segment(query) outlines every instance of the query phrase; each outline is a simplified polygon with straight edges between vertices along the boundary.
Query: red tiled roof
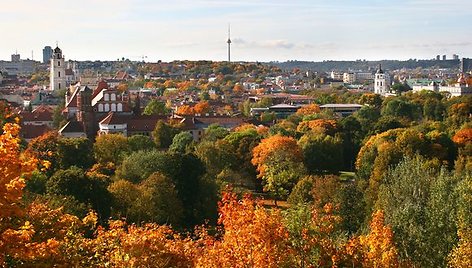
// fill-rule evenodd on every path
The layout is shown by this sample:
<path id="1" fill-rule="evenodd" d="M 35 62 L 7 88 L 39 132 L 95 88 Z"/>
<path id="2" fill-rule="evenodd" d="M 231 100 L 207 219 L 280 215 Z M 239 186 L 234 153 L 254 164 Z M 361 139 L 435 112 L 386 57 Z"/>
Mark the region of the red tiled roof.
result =
<path id="1" fill-rule="evenodd" d="M 77 94 L 80 88 L 81 87 L 77 87 L 73 93 L 69 102 L 65 104 L 66 108 L 69 107 L 77 107 Z"/>
<path id="2" fill-rule="evenodd" d="M 129 76 L 127 73 L 128 72 L 123 71 L 118 71 L 115 76 L 114 79 L 120 80 L 124 80 L 130 77 Z"/>
<path id="3" fill-rule="evenodd" d="M 199 123 L 206 124 L 204 125 L 218 124 L 222 126 L 229 127 L 235 127 L 237 126 L 245 123 L 243 119 L 244 118 L 236 117 L 196 117 L 194 121 L 198 124 Z"/>
<path id="4" fill-rule="evenodd" d="M 100 121 L 100 124 L 127 124 L 127 130 L 134 132 L 143 132 L 152 131 L 155 127 L 158 121 L 161 120 L 168 122 L 169 120 L 167 116 L 155 115 L 149 115 L 151 116 L 145 115 L 138 116 L 132 115 L 121 115 L 116 113 L 110 112 L 104 119 Z"/>
<path id="5" fill-rule="evenodd" d="M 50 121 L 54 120 L 52 118 L 53 112 L 51 108 L 47 106 L 40 106 L 31 112 L 23 111 L 19 113 L 20 117 L 22 118 L 23 122 L 44 121 Z"/>
<path id="6" fill-rule="evenodd" d="M 25 139 L 32 139 L 40 136 L 46 133 L 47 132 L 52 130 L 52 129 L 45 125 L 23 125 L 21 128 L 21 136 Z"/>
<path id="7" fill-rule="evenodd" d="M 166 122 L 169 120 L 166 116 L 140 116 L 138 117 L 134 117 L 129 121 L 128 122 L 127 130 L 133 132 L 146 132 L 153 131 L 156 125 L 159 120 Z"/>
<path id="8" fill-rule="evenodd" d="M 107 83 L 108 82 L 106 82 L 102 80 L 102 81 L 99 82 L 97 86 L 93 92 L 92 97 L 92 99 L 97 95 L 104 89 L 110 88 L 109 87 Z"/>
<path id="9" fill-rule="evenodd" d="M 77 133 L 84 132 L 84 127 L 82 123 L 83 122 L 73 121 L 69 121 L 64 127 L 59 130 L 60 133 Z"/>
<path id="10" fill-rule="evenodd" d="M 117 114 L 118 113 L 109 112 L 107 116 L 98 123 L 101 124 L 122 124 L 127 122 L 127 118 L 124 116 Z"/>

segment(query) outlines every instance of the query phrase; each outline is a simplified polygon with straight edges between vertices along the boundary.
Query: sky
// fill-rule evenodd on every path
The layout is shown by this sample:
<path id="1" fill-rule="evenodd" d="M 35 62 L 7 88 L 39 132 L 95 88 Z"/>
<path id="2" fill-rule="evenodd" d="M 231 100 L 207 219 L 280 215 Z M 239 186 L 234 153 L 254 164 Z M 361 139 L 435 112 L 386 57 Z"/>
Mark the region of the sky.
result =
<path id="1" fill-rule="evenodd" d="M 457 54 L 461 57 L 472 57 L 472 41 L 469 30 L 472 17 L 472 0 L 464 0 L 286 0 L 131 0 L 0 0 L 0 60 L 9 60 L 11 55 L 17 51 L 23 59 L 32 57 L 36 60 L 42 60 L 42 48 L 47 45 L 55 47 L 57 42 L 68 60 L 115 60 L 123 57 L 132 60 L 144 60 L 150 62 L 180 60 L 209 60 L 222 61 L 227 59 L 228 24 L 231 29 L 231 61 L 272 61 L 305 60 L 309 61 L 366 59 L 370 60 L 393 59 L 430 59 L 439 54 L 452 58 L 452 54 Z"/>

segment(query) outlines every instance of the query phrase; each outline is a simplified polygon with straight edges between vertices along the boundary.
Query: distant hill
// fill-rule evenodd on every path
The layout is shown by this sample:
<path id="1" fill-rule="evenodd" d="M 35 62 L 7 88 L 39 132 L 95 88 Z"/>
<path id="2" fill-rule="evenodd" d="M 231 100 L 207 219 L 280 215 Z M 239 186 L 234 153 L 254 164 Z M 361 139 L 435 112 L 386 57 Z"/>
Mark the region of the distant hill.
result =
<path id="1" fill-rule="evenodd" d="M 406 61 L 392 60 L 370 61 L 325 61 L 321 62 L 299 61 L 275 62 L 270 62 L 269 65 L 274 65 L 284 70 L 291 70 L 295 68 L 298 68 L 302 70 L 309 70 L 323 72 L 328 72 L 333 70 L 340 71 L 372 71 L 377 69 L 379 64 L 381 64 L 383 69 L 392 70 L 405 68 L 414 69 L 419 67 L 424 68 L 442 68 L 459 69 L 460 65 L 460 60 L 418 60 L 412 59 Z"/>

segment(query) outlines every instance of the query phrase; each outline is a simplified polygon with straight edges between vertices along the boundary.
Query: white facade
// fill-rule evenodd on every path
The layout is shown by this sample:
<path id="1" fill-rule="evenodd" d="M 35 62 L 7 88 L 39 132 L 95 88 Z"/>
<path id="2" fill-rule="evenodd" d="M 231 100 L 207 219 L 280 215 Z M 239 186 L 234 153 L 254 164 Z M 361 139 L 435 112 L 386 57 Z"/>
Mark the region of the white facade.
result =
<path id="1" fill-rule="evenodd" d="M 66 70 L 65 61 L 60 48 L 56 47 L 53 52 L 53 55 L 50 62 L 50 90 L 53 91 L 59 90 L 63 89 L 67 87 L 66 73 L 65 70 Z"/>
<path id="2" fill-rule="evenodd" d="M 374 84 L 374 93 L 377 94 L 382 95 L 386 95 L 389 91 L 389 79 L 390 81 L 388 74 L 384 73 L 384 72 L 381 68 L 381 66 L 379 66 L 379 68 L 376 73 L 375 75 Z"/>
<path id="3" fill-rule="evenodd" d="M 433 82 L 429 85 L 425 86 L 426 85 L 414 85 L 413 87 L 413 91 L 416 92 L 424 90 L 435 91 L 433 92 L 444 93 L 448 93 L 453 97 L 468 95 L 472 94 L 472 85 L 467 83 L 465 79 L 463 73 L 459 78 L 456 84 L 451 86 L 441 85 L 439 83 Z"/>
<path id="4" fill-rule="evenodd" d="M 346 83 L 351 84 L 358 80 L 357 79 L 356 73 L 355 73 L 349 72 L 351 73 L 344 73 L 343 76 L 343 82 Z"/>
<path id="5" fill-rule="evenodd" d="M 330 78 L 336 80 L 343 80 L 343 73 L 340 73 L 333 71 L 330 74 Z"/>

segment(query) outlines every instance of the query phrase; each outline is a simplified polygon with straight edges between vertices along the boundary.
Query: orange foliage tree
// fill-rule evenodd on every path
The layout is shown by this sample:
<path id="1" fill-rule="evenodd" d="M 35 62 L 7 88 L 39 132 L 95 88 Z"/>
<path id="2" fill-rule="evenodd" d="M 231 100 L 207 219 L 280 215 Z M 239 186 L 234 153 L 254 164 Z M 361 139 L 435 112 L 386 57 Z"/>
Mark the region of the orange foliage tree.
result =
<path id="1" fill-rule="evenodd" d="M 202 101 L 198 103 L 193 107 L 194 114 L 204 114 L 209 112 L 210 110 L 210 106 L 208 101 Z"/>
<path id="2" fill-rule="evenodd" d="M 353 260 L 362 262 L 362 267 L 399 267 L 399 259 L 396 247 L 393 240 L 393 230 L 388 226 L 384 226 L 384 212 L 379 210 L 372 214 L 372 219 L 370 223 L 370 231 L 368 234 L 353 238 L 347 245 L 347 253 L 353 255 Z"/>
<path id="3" fill-rule="evenodd" d="M 301 151 L 295 139 L 287 136 L 276 135 L 263 139 L 253 150 L 253 156 L 251 162 L 256 168 L 259 173 L 258 177 L 264 181 L 264 190 L 269 192 L 275 195 L 275 197 L 286 197 L 298 180 L 305 172 L 302 160 L 303 159 Z"/>
<path id="4" fill-rule="evenodd" d="M 252 164 L 256 166 L 258 173 L 259 171 L 258 177 L 263 177 L 266 173 L 268 168 L 267 164 L 269 159 L 275 155 L 279 154 L 283 154 L 288 157 L 285 161 L 300 161 L 302 157 L 301 152 L 296 140 L 292 137 L 283 136 L 279 135 L 275 135 L 264 139 L 253 149 L 253 153 Z"/>
<path id="5" fill-rule="evenodd" d="M 36 243 L 32 241 L 35 232 L 30 222 L 19 220 L 26 213 L 24 209 L 21 205 L 23 190 L 25 186 L 25 180 L 37 166 L 39 162 L 38 160 L 20 152 L 19 125 L 8 123 L 3 126 L 3 133 L 0 137 L 0 240 L 0 265 L 5 266 L 7 258 L 26 259 L 33 259 L 41 254 L 45 255 L 56 247 L 56 243 L 49 241 L 42 243 Z M 44 162 L 43 165 L 47 167 L 48 163 Z"/>
<path id="6" fill-rule="evenodd" d="M 472 143 L 472 128 L 465 128 L 460 130 L 453 136 L 452 140 L 456 143 L 461 146 Z"/>
<path id="7" fill-rule="evenodd" d="M 335 120 L 327 119 L 314 119 L 316 120 L 304 121 L 300 122 L 298 126 L 297 127 L 297 131 L 301 132 L 314 131 L 319 131 L 326 134 L 330 135 L 334 135 L 338 128 L 337 122 Z"/>
<path id="8" fill-rule="evenodd" d="M 176 112 L 176 114 L 181 115 L 194 115 L 195 113 L 194 109 L 188 105 L 183 105 L 179 107 L 178 108 Z"/>
<path id="9" fill-rule="evenodd" d="M 320 111 L 320 107 L 316 104 L 312 104 L 304 106 L 297 110 L 296 114 L 300 116 L 310 115 L 312 114 L 319 113 Z"/>
<path id="10" fill-rule="evenodd" d="M 90 252 L 94 252 L 93 262 L 93 266 L 100 267 L 107 264 L 111 267 L 194 267 L 193 262 L 199 254 L 198 240 L 194 241 L 188 238 L 183 238 L 172 230 L 167 226 L 161 226 L 154 224 L 147 224 L 141 227 L 134 225 L 127 226 L 123 221 L 111 221 L 108 229 L 99 227 L 95 238 L 86 240 L 83 243 Z"/>
<path id="11" fill-rule="evenodd" d="M 289 253 L 288 233 L 282 223 L 282 218 L 279 211 L 275 210 L 270 211 L 265 209 L 248 196 L 246 196 L 239 202 L 235 193 L 224 193 L 220 205 L 220 211 L 219 224 L 223 225 L 223 233 L 221 239 L 210 238 L 206 239 L 206 249 L 198 259 L 196 267 L 280 267 L 288 265 L 289 257 Z"/>
<path id="12" fill-rule="evenodd" d="M 241 83 L 236 83 L 233 88 L 233 92 L 236 94 L 240 94 L 244 93 L 245 89 L 244 89 L 243 85 L 239 84 Z"/>

